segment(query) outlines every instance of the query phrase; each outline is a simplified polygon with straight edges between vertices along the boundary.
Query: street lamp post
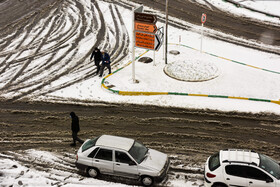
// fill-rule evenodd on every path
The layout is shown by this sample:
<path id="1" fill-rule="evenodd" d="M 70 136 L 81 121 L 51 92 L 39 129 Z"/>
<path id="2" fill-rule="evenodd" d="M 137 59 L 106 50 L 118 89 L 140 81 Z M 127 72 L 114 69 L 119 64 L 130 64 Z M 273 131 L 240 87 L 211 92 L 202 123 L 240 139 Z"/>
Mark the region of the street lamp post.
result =
<path id="1" fill-rule="evenodd" d="M 166 0 L 166 19 L 165 23 L 166 21 L 165 32 L 165 64 L 167 64 L 167 49 L 168 45 L 167 47 L 168 39 L 168 0 Z"/>

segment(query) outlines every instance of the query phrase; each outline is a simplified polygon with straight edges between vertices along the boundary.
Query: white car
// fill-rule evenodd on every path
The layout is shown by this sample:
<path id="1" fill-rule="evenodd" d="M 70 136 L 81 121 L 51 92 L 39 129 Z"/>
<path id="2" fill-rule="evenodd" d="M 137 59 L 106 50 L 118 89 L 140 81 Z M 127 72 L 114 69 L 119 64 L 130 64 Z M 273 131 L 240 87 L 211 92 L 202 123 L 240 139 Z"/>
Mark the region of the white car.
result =
<path id="1" fill-rule="evenodd" d="M 205 179 L 204 183 L 205 187 L 280 187 L 280 167 L 278 163 L 269 157 L 262 154 L 259 154 L 253 151 L 245 150 L 230 149 L 226 150 L 222 150 L 215 154 L 209 157 L 205 165 L 205 170 L 204 175 Z"/>
<path id="2" fill-rule="evenodd" d="M 108 135 L 103 135 L 93 139 L 87 139 L 79 149 L 77 153 L 76 164 L 77 168 L 85 172 L 90 176 L 96 178 L 100 174 L 105 174 L 125 177 L 135 179 L 139 179 L 144 186 L 151 186 L 155 182 L 160 182 L 166 177 L 169 167 L 169 160 L 167 155 L 158 151 L 151 149 L 149 149 L 142 144 L 132 139 L 128 138 L 121 137 Z"/>

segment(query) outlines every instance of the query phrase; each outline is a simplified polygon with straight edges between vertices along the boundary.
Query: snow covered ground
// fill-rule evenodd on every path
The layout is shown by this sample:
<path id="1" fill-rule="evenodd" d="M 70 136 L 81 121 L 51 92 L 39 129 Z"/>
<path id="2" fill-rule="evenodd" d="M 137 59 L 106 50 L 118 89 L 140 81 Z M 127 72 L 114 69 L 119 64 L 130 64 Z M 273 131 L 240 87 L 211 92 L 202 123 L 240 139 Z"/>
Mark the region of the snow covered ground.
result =
<path id="1" fill-rule="evenodd" d="M 136 79 L 140 82 L 136 84 L 132 82 L 132 66 L 130 65 L 107 78 L 105 82 L 106 85 L 113 86 L 112 89 L 122 91 L 170 92 L 176 92 L 193 94 L 216 95 L 239 97 L 273 100 L 278 101 L 280 98 L 280 77 L 278 73 L 273 73 L 250 67 L 252 66 L 276 72 L 280 70 L 279 55 L 267 53 L 256 50 L 243 47 L 210 38 L 203 37 L 203 41 L 202 50 L 215 55 L 247 64 L 248 66 L 241 65 L 225 59 L 214 57 L 208 54 L 202 53 L 184 46 L 172 45 L 168 45 L 168 50 L 176 50 L 181 51 L 179 55 L 168 54 L 168 63 L 180 64 L 183 61 L 189 64 L 195 63 L 198 60 L 213 64 L 219 69 L 219 76 L 208 81 L 198 82 L 186 82 L 173 79 L 166 75 L 163 70 L 165 66 L 163 58 L 163 47 L 156 53 L 155 63 L 145 64 L 136 61 Z M 226 111 L 254 112 L 269 112 L 279 114 L 280 110 L 279 105 L 271 103 L 232 99 L 210 98 L 202 97 L 165 95 L 145 96 L 122 96 L 114 94 L 103 89 L 100 85 L 101 79 L 97 77 L 89 79 L 53 93 L 48 94 L 46 98 L 39 99 L 50 99 L 58 97 L 79 100 L 92 100 L 109 102 L 124 103 L 151 104 L 155 105 L 204 109 L 210 109 Z M 201 39 L 200 31 L 201 27 L 192 25 L 193 31 L 186 31 L 169 26 L 169 43 L 182 44 L 199 50 Z M 122 67 L 130 61 L 131 57 L 129 55 L 114 71 Z M 123 9 L 122 17 L 131 17 L 131 12 Z M 130 19 L 124 19 L 127 29 L 132 28 Z M 256 13 L 259 18 L 270 21 L 270 17 Z M 136 51 L 136 56 L 142 54 L 146 51 L 138 48 Z M 105 3 L 101 3 L 101 7 L 105 12 L 108 5 Z M 153 58 L 153 52 L 150 51 L 144 55 Z M 204 28 L 208 32 L 217 32 L 207 28 L 207 21 Z M 246 9 L 237 9 L 244 14 L 248 12 Z M 108 24 L 113 22 L 110 17 L 106 17 Z M 228 5 L 228 8 L 233 9 L 232 4 L 227 3 L 222 6 Z M 164 23 L 157 23 L 158 27 L 164 26 Z M 274 18 L 274 22 L 280 23 L 279 19 Z M 248 16 L 254 16 L 255 14 L 251 12 Z"/>
<path id="2" fill-rule="evenodd" d="M 80 174 L 76 168 L 73 161 L 76 155 L 72 154 L 66 153 L 64 155 L 31 149 L 30 150 L 20 151 L 16 153 L 10 152 L 7 154 L 0 154 L 1 157 L 0 162 L 0 185 L 4 187 L 7 186 L 32 186 L 36 187 L 40 186 L 58 186 L 71 187 L 94 186 L 111 186 L 118 187 L 133 186 L 124 184 L 91 178 Z M 191 186 L 196 187 L 203 185 L 203 175 L 194 173 L 198 170 L 202 170 L 201 166 L 197 167 L 191 167 L 185 166 L 187 170 L 192 170 L 195 172 L 185 175 L 173 174 L 172 178 L 165 185 L 177 187 L 183 186 L 187 187 Z M 179 165 L 175 167 L 182 170 L 184 169 L 182 165 Z M 135 181 L 135 185 L 140 184 Z"/>
<path id="3" fill-rule="evenodd" d="M 1 168 L 0 177 L 0 182 L 1 186 L 40 186 L 65 186 L 69 187 L 82 186 L 126 186 L 128 185 L 114 183 L 90 178 L 86 178 L 78 174 L 75 170 L 71 172 L 67 171 L 72 169 L 66 159 L 60 155 L 44 151 L 32 150 L 27 150 L 21 156 L 21 161 L 29 160 L 29 164 L 27 163 L 23 164 L 13 160 L 12 156 L 0 155 L 8 158 L 6 159 L 0 159 L 0 170 Z M 36 163 L 40 163 L 41 166 L 33 167 L 32 162 L 36 165 Z"/>
<path id="4" fill-rule="evenodd" d="M 218 70 L 218 76 L 208 81 L 196 82 L 187 82 L 174 79 L 166 75 L 163 70 L 165 66 L 163 58 L 163 48 L 155 54 L 155 66 L 153 63 L 145 64 L 136 61 L 136 78 L 140 83 L 133 83 L 132 78 L 132 66 L 129 65 L 105 79 L 105 85 L 110 87 L 115 90 L 126 91 L 167 92 L 171 92 L 212 95 L 218 95 L 275 100 L 280 100 L 280 74 L 274 73 L 251 67 L 252 66 L 278 72 L 280 71 L 280 56 L 259 51 L 239 46 L 210 38 L 203 37 L 203 51 L 222 57 L 244 63 L 251 66 L 241 65 L 228 60 L 212 56 L 189 48 L 182 45 L 169 45 L 167 49 L 180 51 L 179 55 L 168 54 L 168 63 L 181 64 L 186 63 L 190 66 L 199 60 L 203 64 L 213 64 Z M 233 99 L 169 95 L 139 96 L 124 96 L 113 94 L 109 91 L 101 87 L 101 79 L 97 77 L 93 77 L 84 81 L 42 97 L 35 99 L 45 100 L 61 98 L 69 100 L 94 101 L 100 101 L 120 103 L 127 103 L 148 104 L 175 107 L 179 107 L 228 111 L 253 112 L 268 112 L 280 114 L 280 106 L 273 103 L 250 101 Z M 127 186 L 126 185 L 86 178 L 82 179 L 78 174 L 74 173 L 66 172 L 50 167 L 48 171 L 38 170 L 38 168 L 27 167 L 22 163 L 14 161 L 12 156 L 0 155 L 6 159 L 0 159 L 0 182 L 1 186 L 23 186 L 21 185 L 33 186 Z M 169 26 L 169 43 L 183 44 L 196 49 L 200 49 L 200 27 L 192 25 L 193 31 L 187 31 L 174 28 Z M 254 13 L 244 9 L 237 9 L 236 7 L 222 1 L 208 0 L 213 4 L 223 9 L 227 9 L 236 13 L 268 21 L 274 24 L 280 24 L 279 18 L 271 18 L 258 13 Z M 56 155 L 52 153 L 35 150 L 27 150 L 27 153 L 18 156 L 25 156 L 27 159 L 40 160 L 45 163 L 57 165 L 60 162 L 59 157 L 62 155 Z M 280 7 L 280 3 L 271 1 L 249 1 L 246 5 L 263 9 L 268 12 L 279 13 L 279 11 L 275 12 L 275 7 Z M 201 186 L 202 180 L 192 182 L 178 179 L 170 182 L 170 186 Z M 117 7 L 121 10 L 123 17 L 131 18 L 131 12 L 121 7 Z M 114 71 L 122 67 L 129 62 L 131 57 L 127 56 L 120 65 L 112 70 Z M 105 13 L 108 9 L 108 3 L 100 1 L 100 7 Z M 127 30 L 132 28 L 131 19 L 124 19 Z M 136 49 L 137 56 L 142 54 L 146 51 L 142 49 Z M 108 25 L 114 21 L 109 16 L 105 18 Z M 144 55 L 153 58 L 154 52 L 150 51 Z M 207 29 L 207 21 L 204 29 L 210 32 L 217 32 Z M 80 48 L 81 53 L 87 50 Z M 175 75 L 179 69 L 175 67 Z M 62 163 L 63 167 L 67 167 L 67 164 Z M 158 26 L 163 26 L 163 23 L 158 23 Z M 80 44 L 80 47 L 87 46 Z"/>

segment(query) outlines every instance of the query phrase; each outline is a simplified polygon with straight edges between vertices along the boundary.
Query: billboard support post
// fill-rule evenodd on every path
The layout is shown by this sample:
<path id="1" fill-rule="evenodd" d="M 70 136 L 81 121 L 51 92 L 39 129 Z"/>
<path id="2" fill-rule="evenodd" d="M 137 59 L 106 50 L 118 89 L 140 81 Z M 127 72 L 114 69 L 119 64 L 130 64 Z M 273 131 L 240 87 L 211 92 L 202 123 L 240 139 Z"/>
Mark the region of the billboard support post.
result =
<path id="1" fill-rule="evenodd" d="M 134 48 L 135 42 L 135 37 L 134 22 L 134 11 L 136 10 L 132 11 L 132 15 L 133 13 L 132 18 L 132 60 L 131 58 L 132 64 L 132 80 L 134 84 L 136 82 L 135 77 L 135 46 Z"/>
<path id="2" fill-rule="evenodd" d="M 143 10 L 143 6 L 141 6 L 135 9 L 132 8 L 132 58 L 131 56 L 132 60 L 131 58 L 132 66 L 132 79 L 133 83 L 137 83 L 138 82 L 135 78 L 135 28 L 134 24 L 135 20 L 135 12 L 140 12 L 140 14 Z"/>

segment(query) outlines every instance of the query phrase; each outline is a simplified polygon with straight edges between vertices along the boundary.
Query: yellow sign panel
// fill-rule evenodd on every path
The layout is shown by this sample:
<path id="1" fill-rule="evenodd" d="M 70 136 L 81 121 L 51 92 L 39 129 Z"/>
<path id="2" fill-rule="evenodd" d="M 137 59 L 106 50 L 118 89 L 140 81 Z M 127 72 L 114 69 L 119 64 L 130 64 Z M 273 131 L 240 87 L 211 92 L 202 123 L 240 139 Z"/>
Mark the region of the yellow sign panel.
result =
<path id="1" fill-rule="evenodd" d="M 135 35 L 135 46 L 138 47 L 148 49 L 154 50 L 155 39 L 155 35 L 153 34 L 144 33 L 140 32 L 136 32 Z"/>
<path id="2" fill-rule="evenodd" d="M 135 30 L 145 32 L 154 33 L 158 30 L 157 29 L 156 25 L 152 24 L 148 24 L 144 23 L 135 22 Z"/>

